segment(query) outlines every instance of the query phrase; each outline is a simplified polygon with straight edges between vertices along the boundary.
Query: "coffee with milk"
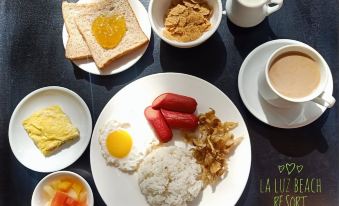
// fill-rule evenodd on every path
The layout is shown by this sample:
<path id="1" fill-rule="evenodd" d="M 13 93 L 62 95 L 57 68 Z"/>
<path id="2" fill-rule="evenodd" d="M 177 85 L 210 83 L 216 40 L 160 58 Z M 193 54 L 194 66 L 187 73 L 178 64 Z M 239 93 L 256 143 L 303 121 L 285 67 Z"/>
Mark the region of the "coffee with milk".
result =
<path id="1" fill-rule="evenodd" d="M 302 98 L 307 96 L 311 94 L 319 85 L 321 76 L 320 71 L 320 64 L 309 56 L 303 53 L 299 52 L 288 52 L 280 55 L 274 59 L 270 66 L 268 73 L 270 81 L 272 85 L 277 91 L 279 93 L 287 97 L 294 98 Z"/>

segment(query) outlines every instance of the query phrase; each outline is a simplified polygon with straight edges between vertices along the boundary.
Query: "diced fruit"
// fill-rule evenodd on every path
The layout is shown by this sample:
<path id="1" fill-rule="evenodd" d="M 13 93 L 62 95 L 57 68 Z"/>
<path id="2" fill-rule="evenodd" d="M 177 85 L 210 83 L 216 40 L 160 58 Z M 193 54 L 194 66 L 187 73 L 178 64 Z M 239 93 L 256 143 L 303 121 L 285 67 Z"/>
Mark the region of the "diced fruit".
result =
<path id="1" fill-rule="evenodd" d="M 53 186 L 48 185 L 44 185 L 43 188 L 43 190 L 47 195 L 49 199 L 53 198 L 56 192 L 52 187 Z"/>
<path id="2" fill-rule="evenodd" d="M 83 204 L 79 201 L 71 197 L 67 194 L 63 192 L 57 191 L 51 203 L 51 206 L 81 206 L 85 205 Z M 75 194 L 75 191 L 74 192 Z"/>
<path id="3" fill-rule="evenodd" d="M 81 183 L 75 182 L 72 184 L 72 189 L 74 189 L 77 194 L 78 196 L 82 190 L 83 187 Z"/>
<path id="4" fill-rule="evenodd" d="M 79 182 L 76 180 L 68 178 L 64 178 L 56 180 L 55 180 L 48 185 L 44 185 L 43 189 L 49 197 L 49 202 L 52 203 L 47 206 L 87 206 L 87 195 L 86 191 L 83 191 L 83 185 Z"/>
<path id="5" fill-rule="evenodd" d="M 44 206 L 51 206 L 51 202 L 49 201 L 45 203 Z"/>
<path id="6" fill-rule="evenodd" d="M 71 182 L 67 180 L 65 180 L 61 181 L 58 185 L 58 188 L 59 190 L 67 192 L 70 188 L 71 188 L 72 184 Z"/>
<path id="7" fill-rule="evenodd" d="M 54 188 L 53 189 L 57 190 L 58 189 L 58 185 L 59 185 L 61 181 L 59 180 L 55 180 L 53 181 L 52 181 L 50 185 Z"/>
<path id="8" fill-rule="evenodd" d="M 57 191 L 52 201 L 51 206 L 64 206 L 64 204 L 66 200 L 68 197 L 69 196 L 65 193 L 58 191 Z"/>
<path id="9" fill-rule="evenodd" d="M 79 195 L 79 198 L 78 198 L 80 202 L 82 202 L 86 203 L 87 199 L 87 192 L 86 191 L 82 191 Z"/>
<path id="10" fill-rule="evenodd" d="M 167 110 L 161 109 L 161 113 L 162 113 L 168 125 L 172 128 L 182 129 L 187 130 L 193 130 L 197 128 L 198 126 L 198 120 L 197 116 L 193 114 L 189 114 L 180 112 L 169 111 Z"/>
<path id="11" fill-rule="evenodd" d="M 80 206 L 80 202 L 70 197 L 68 197 L 65 202 L 64 206 Z"/>
<path id="12" fill-rule="evenodd" d="M 167 123 L 161 112 L 161 111 L 153 109 L 151 106 L 150 106 L 145 109 L 144 114 L 146 118 L 153 128 L 160 142 L 167 142 L 171 140 L 172 138 L 172 132 Z"/>
<path id="13" fill-rule="evenodd" d="M 155 109 L 164 109 L 178 112 L 191 113 L 192 113 L 196 110 L 197 104 L 196 100 L 190 97 L 176 94 L 172 93 L 165 93 L 159 96 L 153 101 L 152 106 Z"/>
<path id="14" fill-rule="evenodd" d="M 73 191 L 72 187 L 67 193 L 69 197 L 70 197 L 77 200 L 78 199 L 78 195 L 74 189 Z"/>

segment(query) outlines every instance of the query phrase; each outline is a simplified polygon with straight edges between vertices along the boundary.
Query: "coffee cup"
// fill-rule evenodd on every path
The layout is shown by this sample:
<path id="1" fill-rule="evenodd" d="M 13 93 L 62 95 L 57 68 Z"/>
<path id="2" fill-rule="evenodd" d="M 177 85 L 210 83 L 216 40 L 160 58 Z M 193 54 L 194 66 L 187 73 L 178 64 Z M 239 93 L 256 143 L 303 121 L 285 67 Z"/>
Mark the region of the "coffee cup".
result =
<path id="1" fill-rule="evenodd" d="M 231 22 L 238 26 L 243 27 L 252 27 L 257 25 L 263 21 L 265 17 L 273 13 L 281 8 L 284 0 L 226 0 L 226 13 Z"/>
<path id="2" fill-rule="evenodd" d="M 259 92 L 263 99 L 274 106 L 282 108 L 288 108 L 302 103 L 311 101 L 328 108 L 332 107 L 336 101 L 332 94 L 326 93 L 325 89 L 329 78 L 330 70 L 326 62 L 320 54 L 316 50 L 309 46 L 305 45 L 288 45 L 276 50 L 269 58 L 265 66 L 265 70 L 260 75 L 258 84 L 259 88 Z"/>

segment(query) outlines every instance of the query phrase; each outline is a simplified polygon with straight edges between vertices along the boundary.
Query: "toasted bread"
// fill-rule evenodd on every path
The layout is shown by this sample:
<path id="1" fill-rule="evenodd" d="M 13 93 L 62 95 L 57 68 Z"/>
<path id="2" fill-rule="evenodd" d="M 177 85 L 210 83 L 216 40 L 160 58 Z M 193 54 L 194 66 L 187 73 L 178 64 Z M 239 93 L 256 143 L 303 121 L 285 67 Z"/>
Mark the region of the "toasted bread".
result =
<path id="1" fill-rule="evenodd" d="M 89 13 L 99 7 L 104 7 L 111 2 L 109 1 L 98 0 L 94 3 L 69 3 L 66 1 L 62 1 L 62 12 L 69 38 L 66 45 L 66 49 L 65 54 L 66 58 L 73 60 L 84 59 L 91 57 L 91 54 L 85 41 L 79 31 L 77 27 L 75 22 L 75 18 L 80 15 Z"/>
<path id="2" fill-rule="evenodd" d="M 97 6 L 96 9 L 87 14 L 83 14 L 76 17 L 76 24 L 79 30 L 86 42 L 94 60 L 98 68 L 102 69 L 110 63 L 120 57 L 125 55 L 134 50 L 145 45 L 149 41 L 148 39 L 140 27 L 139 23 L 128 1 L 129 0 L 110 0 L 111 2 L 109 6 L 103 7 Z M 127 30 L 124 36 L 119 44 L 115 48 L 111 49 L 105 49 L 100 46 L 95 37 L 92 33 L 92 23 L 97 17 L 102 16 L 110 16 L 115 15 L 120 16 L 124 16 L 126 23 Z"/>

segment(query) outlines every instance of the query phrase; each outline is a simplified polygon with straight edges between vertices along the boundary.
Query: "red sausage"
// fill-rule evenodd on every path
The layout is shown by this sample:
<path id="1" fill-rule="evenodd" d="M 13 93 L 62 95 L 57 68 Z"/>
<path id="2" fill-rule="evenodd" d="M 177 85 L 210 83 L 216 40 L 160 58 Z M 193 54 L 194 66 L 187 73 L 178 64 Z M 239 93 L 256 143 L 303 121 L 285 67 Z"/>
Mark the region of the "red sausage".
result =
<path id="1" fill-rule="evenodd" d="M 185 96 L 171 93 L 165 93 L 159 96 L 153 101 L 152 106 L 155 109 L 164 109 L 178 112 L 191 113 L 192 113 L 196 110 L 197 104 L 196 100 L 190 97 Z"/>
<path id="2" fill-rule="evenodd" d="M 144 114 L 146 118 L 153 128 L 159 140 L 159 141 L 164 143 L 170 141 L 172 138 L 172 131 L 169 127 L 166 121 L 161 112 L 162 111 L 156 110 L 155 110 L 150 106 L 145 109 Z"/>
<path id="3" fill-rule="evenodd" d="M 161 108 L 161 113 L 162 113 L 168 125 L 172 128 L 182 129 L 189 130 L 193 130 L 197 128 L 198 126 L 198 119 L 196 115 L 192 114 L 183 113 L 179 112 L 175 112 L 162 109 Z"/>

